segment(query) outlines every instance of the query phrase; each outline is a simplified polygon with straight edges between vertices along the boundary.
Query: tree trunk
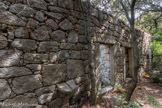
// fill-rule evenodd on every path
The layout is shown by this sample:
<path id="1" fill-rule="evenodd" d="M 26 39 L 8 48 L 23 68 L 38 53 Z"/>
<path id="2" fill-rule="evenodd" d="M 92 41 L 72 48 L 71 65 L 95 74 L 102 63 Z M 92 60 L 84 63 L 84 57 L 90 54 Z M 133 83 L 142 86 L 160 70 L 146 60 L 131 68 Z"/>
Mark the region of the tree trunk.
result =
<path id="1" fill-rule="evenodd" d="M 133 75 L 132 83 L 129 90 L 128 91 L 126 98 L 126 101 L 130 101 L 132 95 L 135 89 L 138 82 L 138 77 L 139 63 L 139 51 L 138 44 L 136 36 L 136 34 L 134 26 L 134 22 L 132 23 L 130 23 L 130 27 L 132 39 L 133 48 L 133 52 L 134 64 L 134 77 Z"/>
<path id="2" fill-rule="evenodd" d="M 95 105 L 97 101 L 97 86 L 96 81 L 94 68 L 93 61 L 93 54 L 92 45 L 93 45 L 91 29 L 91 7 L 90 0 L 87 1 L 88 5 L 88 12 L 87 16 L 86 33 L 88 40 L 88 49 L 89 63 L 90 74 L 91 80 L 91 95 L 90 99 L 91 101 L 91 105 Z"/>

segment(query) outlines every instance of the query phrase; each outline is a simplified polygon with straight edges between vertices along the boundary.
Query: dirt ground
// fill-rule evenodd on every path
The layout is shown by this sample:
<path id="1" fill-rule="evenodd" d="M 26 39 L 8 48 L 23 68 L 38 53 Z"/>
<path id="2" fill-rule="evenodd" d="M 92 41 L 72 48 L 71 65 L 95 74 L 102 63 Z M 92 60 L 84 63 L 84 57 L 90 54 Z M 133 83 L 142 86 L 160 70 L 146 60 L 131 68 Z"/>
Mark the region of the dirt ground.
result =
<path id="1" fill-rule="evenodd" d="M 154 99 L 159 103 L 160 103 L 161 106 L 162 104 L 162 85 L 156 84 L 158 83 L 153 83 L 152 79 L 148 77 L 143 77 L 137 86 L 132 96 L 131 101 L 134 101 L 140 104 L 141 108 L 158 108 L 155 105 L 151 104 L 150 103 L 148 99 L 151 97 L 153 97 L 153 99 Z M 93 106 L 90 107 L 89 103 L 87 103 L 81 108 L 113 108 L 121 103 L 117 102 L 115 98 L 113 97 L 118 94 L 119 96 L 120 92 L 119 94 L 115 89 L 113 92 L 106 94 L 101 98 L 103 99 L 99 99 L 99 101 L 97 105 Z M 128 88 L 128 86 L 125 87 Z M 116 108 L 118 108 L 117 106 Z"/>

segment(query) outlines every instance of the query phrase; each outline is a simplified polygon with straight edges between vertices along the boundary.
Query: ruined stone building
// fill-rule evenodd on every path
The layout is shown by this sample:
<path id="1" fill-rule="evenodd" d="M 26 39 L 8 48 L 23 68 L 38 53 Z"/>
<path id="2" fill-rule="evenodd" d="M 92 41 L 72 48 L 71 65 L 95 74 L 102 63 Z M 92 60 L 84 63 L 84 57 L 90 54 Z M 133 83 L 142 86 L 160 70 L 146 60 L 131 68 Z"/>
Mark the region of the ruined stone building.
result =
<path id="1" fill-rule="evenodd" d="M 88 42 L 86 34 L 86 25 L 87 21 L 86 18 L 87 12 L 86 3 L 82 3 L 77 0 L 0 0 L 0 102 L 1 108 L 61 108 L 61 106 L 71 106 L 70 108 L 76 107 L 80 104 L 88 100 L 90 95 L 91 85 L 88 63 Z M 119 20 L 108 14 L 95 8 L 93 8 L 91 15 L 91 28 L 93 43 L 93 62 L 96 75 L 100 82 L 99 86 L 101 89 L 101 93 L 113 88 L 116 83 L 124 84 L 128 78 L 133 77 L 133 62 L 131 38 L 129 28 L 123 21 Z M 140 72 L 144 72 L 147 65 L 147 50 L 149 46 L 149 34 L 136 30 L 138 38 L 140 53 Z"/>

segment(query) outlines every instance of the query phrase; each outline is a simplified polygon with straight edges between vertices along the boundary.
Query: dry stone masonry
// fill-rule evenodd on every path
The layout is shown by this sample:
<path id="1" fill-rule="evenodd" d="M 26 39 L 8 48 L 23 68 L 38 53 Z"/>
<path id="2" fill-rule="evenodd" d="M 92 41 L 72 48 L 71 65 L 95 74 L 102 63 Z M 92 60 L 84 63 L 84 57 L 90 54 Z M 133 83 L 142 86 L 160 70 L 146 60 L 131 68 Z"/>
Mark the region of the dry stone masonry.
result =
<path id="1" fill-rule="evenodd" d="M 76 0 L 0 0 L 0 95 L 0 107 L 3 108 L 66 108 L 76 108 L 80 106 L 89 99 L 91 87 L 90 77 L 88 63 L 88 42 L 86 34 L 86 29 L 87 3 Z M 92 22 L 90 28 L 92 33 L 93 49 L 93 63 L 97 78 L 100 82 L 101 89 L 106 90 L 104 86 L 112 86 L 116 83 L 124 84 L 127 78 L 126 74 L 129 73 L 132 75 L 133 64 L 131 37 L 129 28 L 123 21 L 116 19 L 112 16 L 98 9 L 93 7 L 90 17 Z M 140 64 L 142 64 L 140 68 L 141 73 L 146 70 L 147 62 L 147 51 L 149 43 L 149 35 L 138 30 L 136 31 L 138 38 L 140 53 Z M 104 46 L 105 49 L 101 50 L 100 46 Z M 125 53 L 128 48 L 129 53 Z M 107 80 L 108 84 L 104 84 Z"/>

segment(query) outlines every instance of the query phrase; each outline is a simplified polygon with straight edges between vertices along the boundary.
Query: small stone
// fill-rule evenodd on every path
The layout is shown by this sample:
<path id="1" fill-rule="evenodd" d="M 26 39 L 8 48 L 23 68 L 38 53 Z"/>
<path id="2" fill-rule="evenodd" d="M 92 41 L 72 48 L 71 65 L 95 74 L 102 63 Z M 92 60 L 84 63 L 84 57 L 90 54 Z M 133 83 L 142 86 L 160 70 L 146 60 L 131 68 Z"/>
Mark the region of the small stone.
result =
<path id="1" fill-rule="evenodd" d="M 77 43 L 78 41 L 78 34 L 74 31 L 73 31 L 69 33 L 68 40 L 69 43 Z"/>
<path id="2" fill-rule="evenodd" d="M 44 94 L 38 97 L 38 100 L 40 104 L 45 104 L 43 103 L 50 102 L 52 100 L 53 94 L 54 93 L 47 93 L 45 94 Z"/>
<path id="3" fill-rule="evenodd" d="M 37 11 L 27 5 L 21 4 L 13 4 L 12 6 L 11 4 L 9 11 L 18 15 L 28 17 L 33 17 L 35 14 L 36 12 Z"/>
<path id="4" fill-rule="evenodd" d="M 47 65 L 43 66 L 42 74 L 43 84 L 46 85 L 56 84 L 60 82 L 65 80 L 66 74 L 66 65 L 64 64 L 56 64 L 52 65 Z"/>
<path id="5" fill-rule="evenodd" d="M 67 63 L 67 74 L 69 79 L 78 77 L 83 75 L 84 74 L 84 70 L 83 65 L 84 65 L 82 60 L 68 60 Z"/>
<path id="6" fill-rule="evenodd" d="M 41 96 L 43 94 L 49 93 L 53 93 L 57 90 L 56 89 L 55 85 L 51 85 L 53 86 L 44 87 L 40 88 L 36 90 L 35 89 L 35 93 L 37 96 Z"/>
<path id="7" fill-rule="evenodd" d="M 42 26 L 40 27 L 33 32 L 31 34 L 31 38 L 37 40 L 41 41 L 48 40 L 49 40 L 49 32 L 46 26 Z"/>
<path id="8" fill-rule="evenodd" d="M 58 51 L 58 49 L 59 43 L 58 43 L 54 41 L 48 41 L 44 42 L 40 42 L 38 49 L 38 52 L 54 52 Z"/>
<path id="9" fill-rule="evenodd" d="M 11 92 L 10 86 L 9 86 L 7 81 L 4 79 L 0 79 L 0 95 L 1 93 L 0 97 L 0 101 L 3 100 L 4 100 L 10 96 Z"/>
<path id="10" fill-rule="evenodd" d="M 30 28 L 34 29 L 38 27 L 39 23 L 38 21 L 32 19 L 28 19 L 30 20 L 27 22 L 27 27 Z"/>
<path id="11" fill-rule="evenodd" d="M 49 5 L 57 5 L 57 0 L 45 0 L 51 4 Z"/>
<path id="12" fill-rule="evenodd" d="M 33 73 L 28 69 L 23 67 L 9 67 L 7 68 L 0 68 L 0 78 L 5 78 L 14 77 L 21 76 L 31 74 Z"/>
<path id="13" fill-rule="evenodd" d="M 65 14 L 69 13 L 69 10 L 62 8 L 54 6 L 50 6 L 48 7 L 49 11 L 57 13 L 67 13 Z"/>
<path id="14" fill-rule="evenodd" d="M 29 38 L 29 36 L 27 30 L 25 30 L 25 29 L 21 27 L 15 30 L 15 37 L 22 38 Z"/>
<path id="15" fill-rule="evenodd" d="M 66 42 L 65 34 L 66 33 L 60 30 L 55 30 L 57 31 L 52 32 L 51 36 L 52 40 L 54 40 L 58 42 Z"/>
<path id="16" fill-rule="evenodd" d="M 43 105 L 38 105 L 34 108 L 49 108 L 47 106 Z"/>
<path id="17" fill-rule="evenodd" d="M 44 12 L 46 15 L 52 18 L 59 20 L 63 19 L 64 17 L 62 14 L 58 13 L 48 12 Z"/>
<path id="18" fill-rule="evenodd" d="M 42 65 L 40 64 L 30 64 L 25 66 L 33 71 L 40 71 L 42 69 Z"/>
<path id="19" fill-rule="evenodd" d="M 47 10 L 47 3 L 43 0 L 30 0 L 30 5 L 35 8 L 43 10 Z"/>
<path id="20" fill-rule="evenodd" d="M 15 15 L 11 13 L 8 11 L 0 11 L 0 23 L 5 24 L 17 26 L 25 26 L 26 24 L 23 20 L 19 18 Z"/>
<path id="21" fill-rule="evenodd" d="M 61 43 L 60 49 L 61 48 L 62 49 L 71 50 L 75 50 L 76 49 L 76 45 L 71 43 Z"/>
<path id="22" fill-rule="evenodd" d="M 46 25 L 53 30 L 57 30 L 58 28 L 58 27 L 57 23 L 53 20 L 52 19 L 48 19 L 46 22 Z"/>
<path id="23" fill-rule="evenodd" d="M 87 37 L 83 35 L 80 35 L 79 38 L 78 42 L 83 44 L 87 44 L 88 42 Z"/>
<path id="24" fill-rule="evenodd" d="M 13 48 L 17 48 L 17 49 L 31 51 L 32 50 L 36 50 L 37 46 L 35 41 L 34 40 L 26 39 L 15 39 L 12 44 L 11 44 Z"/>
<path id="25" fill-rule="evenodd" d="M 7 43 L 7 38 L 1 35 L 0 36 L 0 49 L 2 49 L 6 47 L 7 47 L 8 41 Z"/>
<path id="26" fill-rule="evenodd" d="M 8 39 L 14 39 L 14 32 L 8 32 Z"/>
<path id="27" fill-rule="evenodd" d="M 41 22 L 43 22 L 45 19 L 44 13 L 40 11 L 38 11 L 35 16 L 35 20 L 36 19 Z"/>
<path id="28" fill-rule="evenodd" d="M 44 63 L 48 62 L 48 54 L 35 54 L 29 53 L 25 53 L 24 58 L 24 62 L 27 63 Z"/>
<path id="29" fill-rule="evenodd" d="M 58 2 L 58 6 L 65 8 L 72 9 L 73 9 L 73 0 L 69 0 L 63 1 L 65 0 L 59 0 Z"/>
<path id="30" fill-rule="evenodd" d="M 9 7 L 6 5 L 4 4 L 6 3 L 0 2 L 0 10 L 5 10 Z"/>
<path id="31" fill-rule="evenodd" d="M 19 65 L 20 59 L 22 52 L 17 50 L 0 50 L 0 67 L 11 66 Z"/>
<path id="32" fill-rule="evenodd" d="M 66 19 L 63 21 L 58 25 L 62 28 L 61 29 L 65 30 L 69 30 L 73 29 L 73 26 L 71 22 Z"/>
<path id="33" fill-rule="evenodd" d="M 38 88 L 42 87 L 41 79 L 41 75 L 32 75 L 28 76 L 24 76 L 16 78 L 14 78 L 13 82 L 12 80 L 13 87 L 14 88 L 12 88 L 15 93 L 17 94 L 21 94 L 26 92 L 31 91 Z"/>
<path id="34" fill-rule="evenodd" d="M 80 51 L 71 51 L 70 54 L 70 58 L 73 59 L 80 59 Z"/>

